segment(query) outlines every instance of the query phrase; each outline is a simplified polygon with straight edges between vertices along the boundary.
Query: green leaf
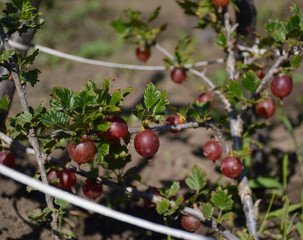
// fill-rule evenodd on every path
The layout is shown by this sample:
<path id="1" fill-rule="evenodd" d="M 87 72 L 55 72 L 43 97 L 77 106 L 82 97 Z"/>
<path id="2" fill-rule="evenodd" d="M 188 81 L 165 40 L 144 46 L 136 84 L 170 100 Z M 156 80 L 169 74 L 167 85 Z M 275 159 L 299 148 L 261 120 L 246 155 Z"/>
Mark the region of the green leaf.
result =
<path id="1" fill-rule="evenodd" d="M 221 222 L 225 221 L 232 220 L 233 216 L 233 212 L 228 212 L 224 214 L 220 217 L 219 221 Z"/>
<path id="2" fill-rule="evenodd" d="M 292 66 L 293 68 L 297 68 L 302 62 L 302 57 L 299 53 L 298 55 L 293 55 L 292 58 Z"/>
<path id="3" fill-rule="evenodd" d="M 185 182 L 190 189 L 197 191 L 199 191 L 205 187 L 206 183 L 206 182 L 204 179 L 204 178 L 206 175 L 206 173 L 202 172 L 202 170 L 196 166 L 195 166 L 192 171 L 192 174 L 188 174 L 185 180 Z"/>
<path id="4" fill-rule="evenodd" d="M 216 41 L 216 45 L 220 47 L 225 48 L 227 47 L 227 40 L 226 36 L 222 33 L 221 33 L 217 35 Z"/>
<path id="5" fill-rule="evenodd" d="M 160 5 L 159 7 L 158 7 L 153 11 L 148 19 L 148 22 L 152 22 L 155 18 L 156 19 L 159 14 L 159 13 L 161 9 Z"/>
<path id="6" fill-rule="evenodd" d="M 6 61 L 10 58 L 9 57 L 15 54 L 15 51 L 13 50 L 5 50 L 1 53 L 0 57 L 0 61 Z"/>
<path id="7" fill-rule="evenodd" d="M 54 110 L 50 110 L 50 111 L 42 115 L 40 119 L 43 124 L 48 127 L 52 127 L 58 125 L 58 126 L 65 125 L 67 121 L 68 117 L 69 116 L 65 116 L 67 115 L 61 112 L 58 112 Z"/>
<path id="8" fill-rule="evenodd" d="M 158 101 L 154 107 L 152 109 L 153 114 L 158 114 L 162 115 L 161 112 L 162 114 L 165 109 L 166 109 L 166 105 L 169 104 L 168 100 L 166 98 L 166 92 L 162 92 L 160 95 L 160 97 Z M 162 119 L 158 119 L 156 120 L 160 120 Z"/>
<path id="9" fill-rule="evenodd" d="M 210 220 L 212 217 L 214 213 L 214 209 L 215 210 L 213 206 L 209 203 L 203 203 L 202 206 L 202 212 L 204 216 L 207 220 Z"/>
<path id="10" fill-rule="evenodd" d="M 102 154 L 100 155 L 105 156 L 109 153 L 109 144 L 107 143 L 105 143 L 101 145 L 102 146 L 98 148 L 98 154 Z"/>
<path id="11" fill-rule="evenodd" d="M 32 115 L 31 114 L 27 112 L 28 113 L 23 113 L 17 116 L 16 119 L 16 124 L 18 124 L 22 126 L 23 128 L 26 123 L 30 123 L 32 119 Z"/>
<path id="12" fill-rule="evenodd" d="M 37 190 L 29 186 L 27 186 L 26 189 L 29 194 L 31 191 Z M 35 174 L 33 178 L 33 179 L 38 180 L 40 179 L 40 174 Z"/>
<path id="13" fill-rule="evenodd" d="M 256 81 L 255 76 L 253 73 L 254 72 L 249 71 L 247 74 L 242 76 L 242 78 L 243 84 L 246 90 L 250 93 L 254 93 L 257 89 L 261 82 L 261 81 L 257 79 Z"/>
<path id="14" fill-rule="evenodd" d="M 59 206 L 64 209 L 68 206 L 69 202 L 63 200 L 58 198 L 55 198 L 54 202 Z"/>
<path id="15" fill-rule="evenodd" d="M 211 193 L 211 201 L 214 205 L 216 207 L 220 209 L 220 210 L 227 211 L 231 210 L 231 209 L 233 205 L 233 201 L 231 197 L 231 195 L 229 195 L 227 190 L 222 190 L 221 187 L 218 187 L 216 190 Z"/>
<path id="16" fill-rule="evenodd" d="M 2 98 L 0 98 L 0 112 L 5 109 L 9 106 L 10 101 L 8 97 L 9 96 L 5 96 Z"/>
<path id="17" fill-rule="evenodd" d="M 170 201 L 168 199 L 164 198 L 162 200 L 157 202 L 157 206 L 156 209 L 158 213 L 159 215 L 160 213 L 160 215 L 165 213 L 167 210 L 168 212 L 168 210 L 170 206 Z"/>
<path id="18" fill-rule="evenodd" d="M 96 126 L 96 130 L 101 132 L 105 132 L 109 129 L 110 125 L 110 122 L 106 121 L 100 123 Z"/>
<path id="19" fill-rule="evenodd" d="M 176 195 L 177 191 L 180 189 L 180 185 L 179 182 L 173 182 L 166 191 L 165 193 L 167 197 L 171 197 L 175 195 Z"/>
<path id="20" fill-rule="evenodd" d="M 147 109 L 150 109 L 157 104 L 160 99 L 161 95 L 160 91 L 156 90 L 156 87 L 151 83 L 149 84 L 148 84 L 144 91 L 144 104 Z"/>
<path id="21" fill-rule="evenodd" d="M 241 98 L 243 95 L 243 90 L 242 86 L 240 82 L 236 80 L 231 80 L 229 83 L 228 88 L 230 92 L 233 92 L 231 93 L 239 98 Z"/>
<path id="22" fill-rule="evenodd" d="M 278 177 L 264 176 L 259 176 L 255 179 L 251 179 L 249 180 L 249 184 L 251 188 L 258 188 L 275 189 L 282 189 L 282 185 L 279 181 L 279 179 Z"/>

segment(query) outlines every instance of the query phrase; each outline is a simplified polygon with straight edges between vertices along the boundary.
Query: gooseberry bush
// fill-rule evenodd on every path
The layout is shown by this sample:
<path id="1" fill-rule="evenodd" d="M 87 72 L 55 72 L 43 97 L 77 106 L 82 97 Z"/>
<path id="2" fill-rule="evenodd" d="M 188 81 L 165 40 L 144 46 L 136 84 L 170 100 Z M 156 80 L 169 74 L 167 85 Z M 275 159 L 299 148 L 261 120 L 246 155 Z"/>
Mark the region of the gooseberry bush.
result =
<path id="1" fill-rule="evenodd" d="M 178 221 L 185 231 L 196 232 L 202 223 L 215 231 L 209 236 L 224 239 L 291 239 L 295 236 L 303 238 L 303 225 L 302 204 L 290 204 L 286 191 L 288 154 L 283 158 L 283 187 L 275 187 L 282 184 L 274 177 L 251 174 L 254 152 L 263 150 L 257 136 L 260 131 L 266 129 L 279 108 L 279 121 L 284 125 L 295 140 L 291 123 L 281 109 L 285 108 L 282 101 L 291 94 L 294 84 L 291 74 L 301 65 L 303 40 L 303 10 L 291 4 L 289 18 L 284 21 L 271 21 L 265 25 L 266 35 L 254 33 L 255 11 L 249 12 L 249 7 L 236 0 L 181 0 L 176 2 L 187 14 L 196 19 L 196 28 L 202 32 L 208 26 L 216 32 L 216 44 L 225 54 L 224 62 L 227 76 L 224 82 L 220 84 L 207 76 L 205 71 L 198 71 L 199 64 L 193 58 L 194 51 L 191 47 L 192 37 L 187 36 L 180 40 L 171 54 L 160 46 L 158 39 L 168 26 L 164 24 L 155 27 L 154 19 L 161 19 L 159 6 L 147 18 L 135 10 L 125 10 L 123 15 L 112 21 L 112 27 L 123 36 L 125 42 L 136 46 L 134 56 L 146 65 L 156 50 L 164 54 L 163 63 L 173 82 L 180 86 L 191 80 L 191 75 L 196 75 L 203 81 L 204 89 L 180 110 L 170 106 L 167 90 L 158 88 L 152 83 L 148 83 L 143 92 L 143 100 L 132 109 L 132 114 L 138 119 L 137 128 L 130 128 L 123 118 L 123 102 L 136 91 L 131 87 L 123 89 L 111 89 L 114 79 L 106 78 L 101 86 L 90 80 L 78 91 L 58 86 L 51 90 L 49 104 L 41 103 L 35 108 L 28 106 L 26 98 L 26 85 L 35 86 L 39 80 L 39 70 L 34 68 L 34 62 L 39 50 L 27 55 L 11 47 L 13 34 L 22 35 L 39 29 L 44 21 L 29 0 L 11 0 L 3 12 L 0 29 L 2 44 L 0 60 L 3 69 L 1 81 L 13 81 L 18 93 L 23 110 L 14 117 L 7 120 L 7 124 L 1 128 L 2 150 L 0 154 L 0 164 L 15 168 L 14 146 L 25 149 L 21 142 L 28 141 L 33 148 L 38 168 L 34 178 L 74 194 L 79 194 L 80 188 L 88 199 L 96 200 L 103 195 L 103 184 L 119 189 L 126 202 L 130 196 L 135 202 L 138 197 L 143 198 L 146 205 L 153 207 L 167 225 L 169 221 Z M 186 128 L 210 128 L 214 135 L 210 140 L 201 135 L 201 162 L 207 159 L 212 161 L 224 181 L 210 183 L 200 166 L 196 166 L 184 176 L 184 181 L 172 181 L 160 187 L 146 186 L 146 191 L 137 191 L 137 185 L 142 185 L 141 176 L 128 167 L 134 154 L 141 156 L 150 164 L 158 152 L 161 144 L 160 131 L 167 131 L 175 136 L 184 132 Z M 63 219 L 68 210 L 68 202 L 46 195 L 47 208 L 31 210 L 28 217 L 37 222 L 50 222 L 56 239 L 76 237 L 72 231 L 66 229 Z M 275 189 L 271 200 L 260 203 L 252 188 Z M 52 153 L 57 149 L 68 150 L 68 157 L 62 161 L 53 158 Z M 4 95 L 0 102 L 0 110 L 4 112 L 9 109 L 10 99 Z M 302 153 L 295 139 L 297 164 L 303 169 Z M 282 204 L 279 209 L 271 210 L 276 194 Z M 240 21 L 242 14 L 251 16 L 252 21 Z M 267 209 L 266 214 L 258 214 L 259 204 L 263 205 L 261 209 Z M 77 179 L 78 175 L 86 178 L 83 182 Z M 127 185 L 130 179 L 137 184 Z M 100 169 L 106 170 L 104 175 L 100 175 Z M 248 3 L 254 8 L 252 1 L 241 1 Z M 8 139 L 18 142 L 13 145 Z M 210 61 L 202 66 L 215 63 Z M 35 190 L 28 187 L 29 192 Z M 240 225 L 236 219 L 241 219 Z M 231 16 L 235 12 L 235 19 Z"/>

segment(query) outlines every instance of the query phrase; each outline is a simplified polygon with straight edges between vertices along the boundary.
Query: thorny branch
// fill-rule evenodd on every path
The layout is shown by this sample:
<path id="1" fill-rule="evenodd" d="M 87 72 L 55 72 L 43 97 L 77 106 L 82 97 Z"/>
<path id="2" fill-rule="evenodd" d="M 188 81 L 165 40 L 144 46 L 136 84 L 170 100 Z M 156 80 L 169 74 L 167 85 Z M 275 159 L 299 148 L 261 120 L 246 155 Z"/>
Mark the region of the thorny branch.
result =
<path id="1" fill-rule="evenodd" d="M 33 147 L 37 161 L 41 177 L 43 183 L 48 184 L 47 178 L 45 170 L 45 157 L 41 152 L 34 128 L 30 128 L 28 137 L 30 142 Z M 29 113 L 29 108 L 26 100 L 25 93 L 25 86 L 22 86 L 20 80 L 18 73 L 18 68 L 12 56 L 9 59 L 11 71 L 14 83 L 17 90 L 24 113 Z M 55 239 L 62 239 L 59 231 L 58 220 L 58 214 L 53 210 L 55 210 L 52 197 L 46 194 L 45 197 L 47 205 L 52 211 L 52 222 L 51 224 L 53 231 Z M 5 50 L 10 50 L 11 48 L 8 42 L 8 39 L 1 25 L 0 28 L 0 33 L 3 44 Z"/>
<path id="2" fill-rule="evenodd" d="M 250 236 L 257 240 L 259 239 L 258 234 L 257 224 L 256 217 L 254 213 L 256 212 L 253 203 L 251 190 L 249 186 L 244 164 L 242 162 L 242 171 L 238 179 L 239 182 L 238 187 L 238 195 L 239 195 L 243 205 L 243 209 L 246 219 L 246 224 Z M 236 30 L 237 24 L 233 26 L 230 25 L 229 13 L 227 11 L 225 14 L 225 26 L 227 38 L 227 51 L 228 55 L 227 59 L 227 71 L 229 74 L 229 79 L 233 79 L 236 78 L 235 64 L 236 64 L 235 56 L 234 51 L 234 40 L 232 33 Z M 233 141 L 233 150 L 242 150 L 242 140 L 243 122 L 239 114 L 237 117 L 234 107 L 231 107 L 232 111 L 229 112 L 230 124 L 231 134 Z"/>

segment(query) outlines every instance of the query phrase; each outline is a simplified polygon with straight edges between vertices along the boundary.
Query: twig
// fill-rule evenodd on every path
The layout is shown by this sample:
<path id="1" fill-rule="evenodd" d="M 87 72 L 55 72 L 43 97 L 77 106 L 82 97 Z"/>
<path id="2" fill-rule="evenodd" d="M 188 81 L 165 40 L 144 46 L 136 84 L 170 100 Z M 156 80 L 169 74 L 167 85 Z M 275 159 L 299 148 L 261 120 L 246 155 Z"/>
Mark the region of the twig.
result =
<path id="1" fill-rule="evenodd" d="M 254 206 L 251 194 L 251 190 L 249 186 L 245 168 L 242 161 L 242 171 L 238 179 L 239 182 L 238 187 L 238 194 L 240 197 L 243 205 L 243 209 L 246 219 L 246 225 L 250 236 L 257 240 L 259 239 L 258 234 L 257 223 L 256 219 Z M 232 33 L 236 30 L 237 24 L 232 27 L 229 22 L 230 21 L 228 12 L 226 12 L 224 17 L 225 19 L 225 26 L 227 38 L 227 50 L 228 54 L 227 61 L 227 70 L 229 74 L 229 79 L 235 79 L 236 75 L 235 64 L 236 64 L 234 52 L 234 39 Z M 242 150 L 242 142 L 243 122 L 239 114 L 237 117 L 234 107 L 232 107 L 229 115 L 231 134 L 233 141 L 233 150 Z"/>
<path id="2" fill-rule="evenodd" d="M 28 138 L 33 147 L 41 176 L 42 181 L 44 184 L 48 184 L 47 178 L 45 170 L 45 159 L 41 153 L 37 137 L 36 137 L 34 128 L 30 128 Z M 13 57 L 10 56 L 9 59 L 10 66 L 13 78 L 14 83 L 17 90 L 24 113 L 29 113 L 29 108 L 26 100 L 25 93 L 25 88 L 21 84 L 20 79 L 18 73 L 18 68 L 14 61 Z M 58 220 L 58 214 L 54 211 L 55 209 L 53 204 L 53 200 L 51 196 L 45 193 L 45 197 L 47 205 L 52 211 L 52 221 L 51 225 L 53 230 L 54 236 L 57 239 L 62 239 L 59 231 Z M 0 27 L 0 33 L 2 41 L 4 45 L 4 49 L 10 50 L 11 48 L 8 42 L 8 39 L 1 25 Z"/>
<path id="3" fill-rule="evenodd" d="M 214 240 L 213 238 L 207 237 L 192 233 L 189 233 L 181 230 L 168 227 L 158 224 L 153 223 L 146 220 L 122 213 L 112 209 L 106 207 L 96 203 L 59 189 L 55 187 L 40 182 L 24 174 L 18 172 L 14 170 L 3 165 L 0 165 L 0 173 L 17 181 L 21 183 L 29 186 L 33 188 L 46 194 L 48 194 L 66 201 L 70 203 L 85 209 L 89 211 L 92 211 L 111 218 L 134 225 L 156 232 L 173 236 L 179 238 L 183 239 L 196 240 Z"/>
<path id="4" fill-rule="evenodd" d="M 154 71 L 156 70 L 161 71 L 165 71 L 168 69 L 164 66 L 145 66 L 126 64 L 122 64 L 102 61 L 89 59 L 81 57 L 76 56 L 69 54 L 43 46 L 35 44 L 37 45 L 31 45 L 34 49 L 39 49 L 39 51 L 55 56 L 66 59 L 70 60 L 87 64 L 116 68 L 135 70 L 141 70 Z M 185 65 L 186 68 L 197 67 L 206 66 L 211 64 L 224 63 L 224 58 L 220 58 L 216 60 L 204 61 L 198 62 L 193 64 L 189 64 Z M 27 50 L 30 47 L 13 41 L 9 41 L 9 44 L 15 48 L 23 50 Z"/>

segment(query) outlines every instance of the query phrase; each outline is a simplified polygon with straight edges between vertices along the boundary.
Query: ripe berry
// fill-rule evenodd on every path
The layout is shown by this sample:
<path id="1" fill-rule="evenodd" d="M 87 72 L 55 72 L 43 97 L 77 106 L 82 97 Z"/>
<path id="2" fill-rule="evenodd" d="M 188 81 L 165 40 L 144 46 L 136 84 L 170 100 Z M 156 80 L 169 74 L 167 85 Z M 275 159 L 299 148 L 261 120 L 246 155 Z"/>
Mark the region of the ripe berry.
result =
<path id="1" fill-rule="evenodd" d="M 242 169 L 242 164 L 239 158 L 235 156 L 228 156 L 224 158 L 221 163 L 221 170 L 224 175 L 230 178 L 234 178 L 238 177 L 241 173 Z"/>
<path id="2" fill-rule="evenodd" d="M 108 116 L 103 120 L 106 121 L 111 122 L 110 125 L 109 129 L 105 132 L 103 134 L 104 138 L 109 141 L 118 143 L 119 141 L 127 136 L 128 132 L 128 127 L 126 122 L 121 117 L 114 115 L 110 115 L 112 116 Z"/>
<path id="3" fill-rule="evenodd" d="M 4 151 L 0 152 L 0 164 L 2 164 L 8 167 L 13 168 L 15 167 L 15 158 L 13 154 L 9 151 Z"/>
<path id="4" fill-rule="evenodd" d="M 258 115 L 259 116 L 263 118 L 269 118 L 274 115 L 274 114 L 276 110 L 276 106 L 272 98 L 268 97 L 265 97 L 264 100 L 264 102 L 258 102 L 256 105 L 256 111 Z"/>
<path id="5" fill-rule="evenodd" d="M 72 160 L 73 160 L 79 164 L 87 163 L 88 162 L 94 157 L 95 153 L 95 147 L 94 143 L 90 138 L 86 136 L 82 136 L 79 142 L 75 145 L 74 146 L 72 142 L 69 143 L 68 150 L 70 156 Z"/>
<path id="6" fill-rule="evenodd" d="M 168 116 L 165 121 L 165 125 L 173 125 L 184 124 L 186 122 L 184 117 L 178 114 L 172 114 Z M 168 132 L 172 133 L 176 133 L 180 131 L 178 130 L 169 130 Z"/>
<path id="7" fill-rule="evenodd" d="M 212 0 L 213 4 L 217 6 L 222 6 L 222 7 L 226 6 L 229 2 L 229 0 Z"/>
<path id="8" fill-rule="evenodd" d="M 192 216 L 187 215 L 183 215 L 181 219 L 181 224 L 184 229 L 191 232 L 195 232 L 200 226 L 201 225 L 201 221 L 198 219 Z"/>
<path id="9" fill-rule="evenodd" d="M 150 48 L 144 45 L 139 46 L 136 50 L 136 55 L 137 59 L 143 62 L 146 62 L 150 57 L 151 53 Z"/>
<path id="10" fill-rule="evenodd" d="M 218 142 L 214 140 L 210 140 L 204 145 L 203 152 L 206 158 L 210 160 L 215 161 L 221 158 L 222 152 L 222 148 L 221 146 Z"/>
<path id="11" fill-rule="evenodd" d="M 76 176 L 72 171 L 65 169 L 57 172 L 57 176 L 60 180 L 60 182 L 58 183 L 55 184 L 60 188 L 68 190 L 72 188 L 76 183 Z"/>
<path id="12" fill-rule="evenodd" d="M 150 187 L 144 192 L 149 193 L 157 196 L 161 196 L 160 192 L 157 188 L 153 187 Z M 145 199 L 144 198 L 144 203 L 149 206 L 151 205 L 155 205 L 154 204 L 151 200 Z"/>
<path id="13" fill-rule="evenodd" d="M 86 179 L 82 186 L 82 189 L 86 197 L 90 198 L 91 199 L 95 199 L 101 195 L 103 188 L 101 183 L 94 181 L 96 180 L 91 179 L 87 178 L 89 179 Z"/>
<path id="14" fill-rule="evenodd" d="M 197 99 L 200 103 L 205 103 L 209 101 L 210 101 L 210 108 L 212 108 L 214 103 L 214 100 L 211 94 L 207 93 L 203 93 L 199 95 Z"/>
<path id="15" fill-rule="evenodd" d="M 58 176 L 58 172 L 55 170 L 50 170 L 47 174 L 47 179 L 50 184 L 52 180 L 56 178 L 60 178 Z M 57 186 L 58 186 L 58 185 L 57 181 L 56 183 L 51 183 L 53 184 Z"/>
<path id="16" fill-rule="evenodd" d="M 147 129 L 142 131 L 137 134 L 134 140 L 134 145 L 137 152 L 139 154 L 142 156 L 147 158 L 152 156 L 158 151 L 159 147 L 159 140 L 157 135 L 152 131 Z"/>
<path id="17" fill-rule="evenodd" d="M 175 67 L 171 72 L 171 79 L 176 83 L 180 84 L 185 80 L 186 76 L 186 70 L 183 68 L 177 68 Z"/>
<path id="18" fill-rule="evenodd" d="M 276 75 L 271 83 L 271 90 L 274 96 L 275 95 L 277 97 L 282 99 L 283 98 L 287 96 L 291 93 L 293 86 L 293 82 L 291 77 L 285 74 L 281 75 L 280 74 Z"/>

